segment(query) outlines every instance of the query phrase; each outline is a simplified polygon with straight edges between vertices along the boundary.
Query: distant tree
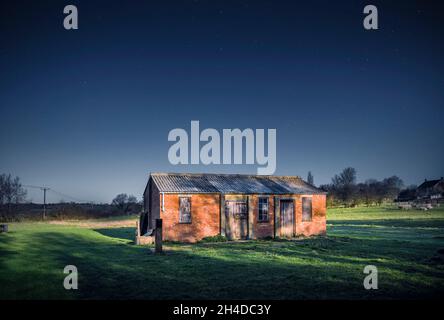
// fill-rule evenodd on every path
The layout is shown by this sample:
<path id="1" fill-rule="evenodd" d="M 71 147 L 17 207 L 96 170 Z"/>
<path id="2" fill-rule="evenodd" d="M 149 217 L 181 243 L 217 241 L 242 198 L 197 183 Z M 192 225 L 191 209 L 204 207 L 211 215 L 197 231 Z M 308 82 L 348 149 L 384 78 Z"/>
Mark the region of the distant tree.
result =
<path id="1" fill-rule="evenodd" d="M 128 203 L 133 204 L 133 203 L 137 203 L 137 198 L 135 196 L 131 195 L 129 196 L 128 197 Z"/>
<path id="2" fill-rule="evenodd" d="M 7 177 L 3 174 L 1 175 L 0 176 L 0 205 L 3 205 L 5 202 L 6 197 L 5 196 L 5 186 L 4 188 L 5 182 L 5 177 Z"/>
<path id="3" fill-rule="evenodd" d="M 416 193 L 416 189 L 407 188 L 405 189 L 400 191 L 397 197 L 397 200 L 400 201 L 411 201 L 415 199 L 416 199 L 417 194 Z"/>
<path id="4" fill-rule="evenodd" d="M 339 175 L 335 175 L 332 180 L 333 185 L 337 186 L 341 186 L 354 185 L 356 182 L 356 171 L 353 167 L 349 167 L 344 169 L 343 170 Z"/>
<path id="5" fill-rule="evenodd" d="M 383 187 L 385 190 L 385 197 L 388 199 L 395 199 L 403 187 L 404 185 L 403 180 L 396 176 L 392 176 L 388 178 L 387 178 L 382 181 Z"/>
<path id="6" fill-rule="evenodd" d="M 335 175 L 332 179 L 332 187 L 337 197 L 342 200 L 345 205 L 352 205 L 353 203 L 354 197 L 357 190 L 356 185 L 356 171 L 353 167 L 348 167 L 343 170 L 339 175 Z"/>
<path id="7" fill-rule="evenodd" d="M 367 197 L 366 202 L 367 205 L 371 205 L 375 203 L 380 205 L 383 201 L 385 197 L 385 193 L 384 186 L 381 182 L 375 179 L 369 179 L 365 182 L 366 188 L 366 193 Z"/>
<path id="8" fill-rule="evenodd" d="M 0 177 L 0 205 L 7 204 L 8 213 L 10 212 L 12 204 L 17 204 L 25 201 L 26 197 L 26 190 L 22 186 L 20 182 L 20 178 L 18 177 L 13 178 L 10 174 L 7 175 L 3 173 Z"/>
<path id="9" fill-rule="evenodd" d="M 392 201 L 399 195 L 403 198 L 414 197 L 416 192 L 416 186 L 411 186 L 403 191 L 402 196 L 400 193 L 404 184 L 402 180 L 395 175 L 384 179 L 381 181 L 374 179 L 369 179 L 364 182 L 358 183 L 356 181 L 356 170 L 350 167 L 345 169 L 339 174 L 334 175 L 331 184 L 321 185 L 319 188 L 327 192 L 327 206 L 346 205 L 344 206 L 359 205 L 364 204 L 368 206 L 373 205 L 380 205 L 386 201 Z"/>
<path id="10" fill-rule="evenodd" d="M 137 199 L 136 197 L 132 195 L 128 196 L 127 194 L 123 193 L 119 194 L 113 199 L 112 204 L 113 205 L 119 210 L 125 214 L 129 214 L 134 207 L 137 203 Z"/>
<path id="11" fill-rule="evenodd" d="M 366 183 L 358 183 L 356 187 L 356 191 L 355 195 L 354 202 L 356 205 L 364 204 L 369 205 L 369 195 L 367 185 Z"/>
<path id="12" fill-rule="evenodd" d="M 311 172 L 312 171 L 309 171 L 307 177 L 307 182 L 312 185 L 314 185 L 314 178 Z"/>

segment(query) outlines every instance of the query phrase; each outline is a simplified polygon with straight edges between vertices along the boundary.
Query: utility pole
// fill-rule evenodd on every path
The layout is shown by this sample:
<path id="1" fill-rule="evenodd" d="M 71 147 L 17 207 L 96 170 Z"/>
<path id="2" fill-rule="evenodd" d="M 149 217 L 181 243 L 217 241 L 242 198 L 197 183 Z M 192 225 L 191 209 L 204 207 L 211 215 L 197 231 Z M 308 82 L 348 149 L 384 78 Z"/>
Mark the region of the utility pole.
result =
<path id="1" fill-rule="evenodd" d="M 77 201 L 82 201 L 87 202 L 89 201 L 81 200 L 77 199 L 73 197 L 65 195 L 52 189 L 48 187 L 41 186 L 27 185 L 22 185 L 25 187 L 37 189 L 39 189 L 43 191 L 43 198 L 44 202 L 43 203 L 43 210 L 42 219 L 45 220 L 46 216 L 46 193 L 49 189 L 50 190 L 54 193 L 58 194 L 64 197 L 67 197 L 73 199 Z M 91 202 L 91 207 L 93 204 L 93 202 Z"/>
<path id="2" fill-rule="evenodd" d="M 43 212 L 43 220 L 45 220 L 46 216 L 46 191 L 50 189 L 51 188 L 43 187 L 40 189 L 43 190 L 44 196 Z"/>
<path id="3" fill-rule="evenodd" d="M 33 188 L 42 190 L 44 194 L 43 195 L 44 199 L 43 208 L 43 212 L 42 219 L 45 220 L 46 216 L 46 191 L 51 190 L 50 188 L 46 187 L 30 185 L 22 185 L 25 187 Z"/>

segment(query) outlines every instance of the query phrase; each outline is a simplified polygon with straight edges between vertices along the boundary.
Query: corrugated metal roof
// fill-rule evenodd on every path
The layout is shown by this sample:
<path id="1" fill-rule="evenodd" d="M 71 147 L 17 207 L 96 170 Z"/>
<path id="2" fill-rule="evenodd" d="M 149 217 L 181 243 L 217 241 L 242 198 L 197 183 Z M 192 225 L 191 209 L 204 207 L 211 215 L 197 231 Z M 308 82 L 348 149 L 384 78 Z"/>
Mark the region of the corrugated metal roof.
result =
<path id="1" fill-rule="evenodd" d="M 246 194 L 326 194 L 323 191 L 307 183 L 300 178 L 295 176 L 269 176 L 253 175 L 231 174 L 202 174 L 180 173 L 152 173 L 151 176 L 153 180 L 160 192 L 179 193 L 223 193 Z"/>

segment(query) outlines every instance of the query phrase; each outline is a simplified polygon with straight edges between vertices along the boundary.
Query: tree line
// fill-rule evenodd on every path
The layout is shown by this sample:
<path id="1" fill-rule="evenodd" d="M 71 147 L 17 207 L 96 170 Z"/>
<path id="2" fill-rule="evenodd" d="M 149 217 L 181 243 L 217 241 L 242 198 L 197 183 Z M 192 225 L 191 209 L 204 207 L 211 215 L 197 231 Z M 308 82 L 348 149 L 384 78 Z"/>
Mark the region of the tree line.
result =
<path id="1" fill-rule="evenodd" d="M 349 167 L 344 169 L 341 173 L 335 175 L 329 184 L 320 185 L 319 188 L 328 193 L 327 198 L 327 204 L 329 207 L 336 206 L 344 206 L 349 207 L 361 205 L 380 205 L 386 201 L 391 201 L 397 197 L 404 185 L 403 181 L 395 175 L 381 180 L 369 179 L 364 182 L 357 183 L 356 174 L 356 169 Z M 59 203 L 55 208 L 53 215 L 69 216 L 72 215 L 79 216 L 85 213 L 85 216 L 94 215 L 102 215 L 106 214 L 110 215 L 139 213 L 142 209 L 142 203 L 138 201 L 135 196 L 123 193 L 117 195 L 112 201 L 110 205 L 90 205 L 91 210 L 85 211 L 85 207 L 71 203 Z M 9 174 L 0 174 L 0 217 L 7 215 L 11 217 L 18 211 L 23 211 L 25 207 L 20 208 L 19 204 L 25 203 L 27 194 L 20 181 L 20 177 L 14 177 Z M 309 172 L 307 178 L 307 182 L 314 185 L 314 179 L 313 174 Z M 408 190 L 412 190 L 412 186 L 409 186 Z"/>
<path id="2" fill-rule="evenodd" d="M 361 205 L 365 205 L 369 206 L 374 205 L 380 205 L 387 201 L 393 201 L 402 189 L 404 185 L 403 180 L 395 175 L 381 180 L 371 179 L 366 180 L 365 182 L 357 183 L 356 174 L 356 169 L 349 167 L 344 169 L 341 173 L 334 175 L 330 184 L 319 185 L 319 188 L 328 193 L 327 198 L 327 206 L 342 206 L 351 207 Z M 314 180 L 312 176 L 310 180 Z"/>
<path id="3" fill-rule="evenodd" d="M 49 219 L 64 219 L 69 218 L 74 219 L 95 218 L 119 215 L 123 214 L 127 215 L 139 213 L 142 209 L 142 202 L 139 202 L 135 196 L 123 193 L 117 195 L 111 202 L 111 204 L 99 204 L 72 202 L 47 203 L 47 214 Z M 42 219 L 41 215 L 43 208 L 41 204 L 34 204 L 27 201 L 27 194 L 26 190 L 21 183 L 19 177 L 14 177 L 10 174 L 0 174 L 0 221 L 13 221 Z"/>

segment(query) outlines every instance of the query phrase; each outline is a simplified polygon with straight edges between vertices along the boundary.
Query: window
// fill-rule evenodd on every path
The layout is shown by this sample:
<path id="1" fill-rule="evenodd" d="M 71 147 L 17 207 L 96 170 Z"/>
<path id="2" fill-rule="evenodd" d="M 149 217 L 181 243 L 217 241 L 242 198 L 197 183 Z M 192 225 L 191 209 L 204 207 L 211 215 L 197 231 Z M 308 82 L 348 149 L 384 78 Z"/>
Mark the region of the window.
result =
<path id="1" fill-rule="evenodd" d="M 303 197 L 302 200 L 302 221 L 312 221 L 312 198 L 310 197 Z"/>
<path id="2" fill-rule="evenodd" d="M 179 197 L 179 223 L 191 223 L 191 198 L 189 197 Z"/>
<path id="3" fill-rule="evenodd" d="M 237 220 L 243 220 L 247 219 L 247 203 L 242 201 L 230 201 L 230 200 L 225 202 L 225 212 L 226 216 L 232 215 L 233 218 Z"/>
<path id="4" fill-rule="evenodd" d="M 268 222 L 269 220 L 269 213 L 268 198 L 259 198 L 259 208 L 258 221 L 261 222 Z"/>

